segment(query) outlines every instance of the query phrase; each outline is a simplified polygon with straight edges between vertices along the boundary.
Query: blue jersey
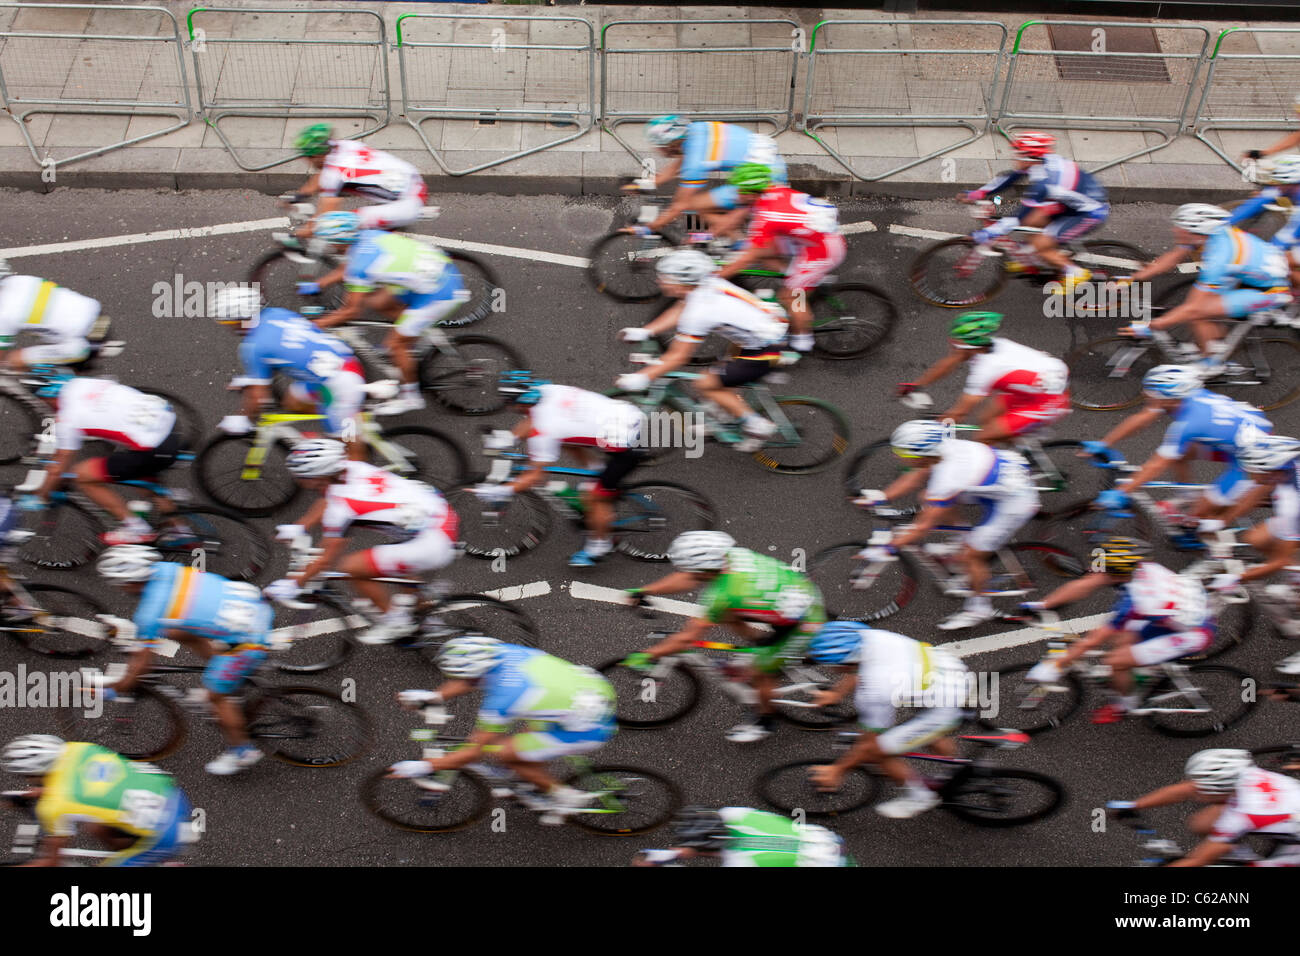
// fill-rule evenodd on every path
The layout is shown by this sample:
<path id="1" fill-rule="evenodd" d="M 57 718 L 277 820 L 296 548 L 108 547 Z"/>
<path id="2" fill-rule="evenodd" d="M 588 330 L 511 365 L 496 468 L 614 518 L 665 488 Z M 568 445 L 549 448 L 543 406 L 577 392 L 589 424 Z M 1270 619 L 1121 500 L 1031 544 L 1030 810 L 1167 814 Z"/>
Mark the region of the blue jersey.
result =
<path id="1" fill-rule="evenodd" d="M 1262 433 L 1272 433 L 1273 425 L 1257 408 L 1205 389 L 1199 389 L 1185 398 L 1178 407 L 1157 451 L 1161 457 L 1169 459 L 1181 458 L 1192 444 L 1197 444 L 1217 452 L 1220 459 L 1235 462 L 1236 448 L 1250 439 L 1252 429 Z"/>
<path id="2" fill-rule="evenodd" d="M 1048 211 L 1058 215 L 1067 212 L 1094 214 L 1108 208 L 1108 195 L 1101 183 L 1074 162 L 1056 154 L 1046 154 L 1041 163 L 1037 163 L 1024 170 L 1011 169 L 1000 174 L 980 189 L 980 193 L 989 194 L 998 192 L 1028 176 L 1028 185 L 1021 202 L 1026 208 L 1057 207 Z"/>
<path id="3" fill-rule="evenodd" d="M 1284 253 L 1275 245 L 1233 226 L 1229 226 L 1212 232 L 1201 249 L 1201 262 L 1196 288 L 1222 292 L 1242 286 L 1261 289 L 1286 288 L 1289 284 L 1289 272 Z"/>
<path id="4" fill-rule="evenodd" d="M 258 588 L 245 582 L 231 581 L 217 574 L 170 562 L 159 562 L 144 589 L 134 618 L 138 639 L 147 645 L 156 644 L 166 630 L 182 630 L 224 642 L 233 647 L 266 648 L 269 644 L 273 609 L 263 598 Z"/>
<path id="5" fill-rule="evenodd" d="M 1292 205 L 1292 211 L 1287 221 L 1269 241 L 1273 244 L 1288 250 L 1300 241 L 1300 183 L 1282 186 L 1267 186 L 1232 210 L 1227 224 L 1234 226 L 1251 218 L 1264 211 L 1266 207 L 1282 199 L 1289 200 Z"/>
<path id="6" fill-rule="evenodd" d="M 361 374 L 361 368 L 349 346 L 296 313 L 280 308 L 263 309 L 257 326 L 244 337 L 238 352 L 247 378 L 258 384 L 268 384 L 275 369 L 282 369 L 297 381 L 315 385 L 323 384 L 346 367 Z"/>
<path id="7" fill-rule="evenodd" d="M 559 724 L 566 730 L 580 732 L 613 725 L 615 698 L 612 685 L 597 672 L 530 647 L 506 644 L 498 665 L 482 677 L 483 698 L 478 717 L 479 726 L 500 731 L 519 720 L 542 721 Z"/>
<path id="8" fill-rule="evenodd" d="M 377 230 L 363 230 L 350 250 L 345 264 L 344 283 L 349 292 L 370 292 L 384 287 L 410 309 L 418 309 L 434 303 L 456 298 L 463 286 L 459 272 L 450 258 L 438 247 L 410 236 Z"/>
<path id="9" fill-rule="evenodd" d="M 678 177 L 680 185 L 693 188 L 704 187 L 711 172 L 729 172 L 743 163 L 752 162 L 771 167 L 773 182 L 778 185 L 789 185 L 785 165 L 771 137 L 758 134 L 738 125 L 720 122 L 692 122 L 689 127 L 683 145 L 683 157 Z"/>

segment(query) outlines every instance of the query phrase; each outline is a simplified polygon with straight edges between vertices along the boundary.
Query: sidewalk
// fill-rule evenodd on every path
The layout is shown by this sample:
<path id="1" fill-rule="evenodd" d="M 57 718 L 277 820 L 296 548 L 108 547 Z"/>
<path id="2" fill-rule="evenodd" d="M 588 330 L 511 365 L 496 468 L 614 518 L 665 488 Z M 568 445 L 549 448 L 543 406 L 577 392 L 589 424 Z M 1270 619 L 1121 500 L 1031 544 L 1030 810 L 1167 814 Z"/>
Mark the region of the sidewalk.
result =
<path id="1" fill-rule="evenodd" d="M 765 48 L 768 52 L 608 56 L 613 111 L 684 112 L 740 102 L 757 111 L 788 101 L 790 45 L 806 39 L 821 19 L 891 19 L 876 11 L 789 8 L 540 6 L 376 3 L 330 8 L 298 0 L 278 6 L 304 12 L 290 16 L 204 13 L 204 75 L 218 96 L 233 103 L 279 97 L 297 104 L 328 102 L 383 111 L 383 70 L 377 47 L 221 45 L 228 30 L 269 40 L 338 40 L 375 38 L 375 23 L 352 13 L 358 8 L 382 12 L 389 45 L 401 14 L 454 15 L 463 20 L 409 19 L 403 22 L 406 41 L 499 43 L 489 62 L 484 51 L 425 46 L 410 57 L 407 79 L 413 94 L 430 108 L 483 105 L 576 115 L 599 107 L 599 72 L 592 104 L 581 56 L 540 47 L 582 44 L 587 29 L 566 16 L 591 21 L 598 44 L 604 27 L 614 21 L 636 21 L 609 34 L 619 47 L 649 50 L 687 46 Z M 68 186 L 111 188 L 254 188 L 274 193 L 293 188 L 305 177 L 301 162 L 254 173 L 240 168 L 211 125 L 197 116 L 183 129 L 71 164 L 41 174 L 13 120 L 0 119 L 0 185 L 39 190 Z M 446 175 L 403 116 L 399 54 L 386 51 L 392 119 L 365 141 L 403 157 L 424 171 L 431 190 L 511 194 L 607 194 L 640 168 L 635 158 L 598 124 L 570 142 L 465 176 Z M 940 45 L 953 44 L 946 71 L 926 71 L 919 56 L 895 73 L 866 75 L 825 57 L 812 106 L 818 115 L 857 110 L 879 115 L 905 101 L 914 112 L 958 110 L 979 100 L 979 75 L 991 59 L 970 51 L 986 48 L 997 27 L 936 28 L 925 23 L 937 19 L 1004 22 L 1013 36 L 1024 15 L 927 14 L 909 18 L 911 32 L 944 30 Z M 183 107 L 173 48 L 141 43 L 127 52 L 93 40 L 0 40 L 0 67 L 12 98 L 70 97 L 83 88 Z M 791 128 L 776 137 L 796 185 L 820 194 L 932 198 L 989 180 L 1010 158 L 1004 137 L 996 132 L 874 183 L 855 178 L 810 136 Z M 1128 160 L 1099 174 L 1116 201 L 1234 198 L 1249 191 L 1239 175 L 1202 143 L 1185 134 L 1165 148 Z M 428 119 L 421 130 L 449 167 L 460 170 L 566 136 L 574 127 L 504 119 L 495 121 Z M 964 129 L 902 126 L 822 128 L 818 135 L 858 170 L 872 176 L 967 137 Z M 57 159 L 166 128 L 178 120 L 162 116 L 43 114 L 29 116 L 25 125 L 40 155 Z M 0 9 L 0 29 L 116 34 L 139 29 L 140 18 L 122 9 Z M 219 127 L 249 165 L 286 157 L 295 132 L 313 118 L 307 110 L 292 118 L 227 116 Z M 1088 168 L 1162 140 L 1155 132 L 1059 130 L 1060 151 Z M 1280 130 L 1209 132 L 1208 137 L 1231 156 L 1278 139 Z M 1300 53 L 1300 33 L 1246 37 L 1261 52 Z M 1159 49 L 1169 56 L 1195 49 L 1200 33 L 1162 29 Z M 849 44 L 896 44 L 894 28 L 841 28 Z M 1123 106 L 1127 84 L 1082 77 L 1077 96 L 1094 89 Z M 1054 95 L 1069 58 L 1045 55 L 1049 95 Z M 616 129 L 638 151 L 645 150 L 638 121 Z M 367 121 L 356 117 L 334 121 L 342 137 L 362 131 Z M 188 3 L 166 2 L 185 39 Z M 195 54 L 183 53 L 196 114 Z M 803 67 L 793 101 L 796 115 L 804 113 Z M 1239 22 L 1202 23 L 1211 36 Z M 170 36 L 170 24 L 150 24 L 150 35 Z M 534 22 L 469 19 L 492 17 L 542 17 Z M 643 23 L 657 18 L 683 22 L 666 26 Z M 1289 76 L 1278 76 L 1278 89 L 1288 88 Z M 1135 63 L 1115 57 L 1116 70 Z M 1141 22 L 1107 17 L 1116 25 Z"/>

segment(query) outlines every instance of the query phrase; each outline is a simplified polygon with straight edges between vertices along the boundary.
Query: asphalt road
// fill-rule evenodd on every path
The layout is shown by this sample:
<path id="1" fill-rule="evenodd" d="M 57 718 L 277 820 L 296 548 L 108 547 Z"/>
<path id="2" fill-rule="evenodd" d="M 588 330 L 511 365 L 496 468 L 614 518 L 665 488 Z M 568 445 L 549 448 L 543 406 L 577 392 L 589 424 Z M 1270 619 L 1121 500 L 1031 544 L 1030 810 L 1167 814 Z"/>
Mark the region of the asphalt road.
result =
<path id="1" fill-rule="evenodd" d="M 364 812 L 357 786 L 377 765 L 416 755 L 406 736 L 414 721 L 392 699 L 396 690 L 430 685 L 430 670 L 394 648 L 364 648 L 342 667 L 312 679 L 323 687 L 351 679 L 376 726 L 376 743 L 365 757 L 341 769 L 305 770 L 266 760 L 244 776 L 216 779 L 202 770 L 221 745 L 214 724 L 192 722 L 187 746 L 163 763 L 207 814 L 208 830 L 193 859 L 197 864 L 623 865 L 639 846 L 665 845 L 667 831 L 628 839 L 599 838 L 570 828 L 543 828 L 525 811 L 508 807 L 503 831 L 484 822 L 456 834 L 420 835 L 396 831 Z M 978 829 L 938 811 L 910 821 L 887 821 L 866 809 L 836 823 L 859 862 L 875 865 L 1123 865 L 1136 858 L 1134 839 L 1123 827 L 1095 832 L 1095 807 L 1175 780 L 1187 755 L 1204 746 L 1258 746 L 1294 735 L 1300 710 L 1262 703 L 1245 723 L 1208 742 L 1169 740 L 1136 723 L 1093 727 L 1084 715 L 1001 760 L 1054 774 L 1069 788 L 1066 807 L 1049 820 L 1007 832 Z M 129 384 L 153 385 L 183 394 L 213 423 L 237 406 L 224 386 L 236 370 L 236 339 L 228 330 L 201 319 L 154 317 L 155 283 L 237 281 L 270 241 L 266 230 L 15 258 L 12 265 L 102 299 L 128 349 L 102 368 Z M 895 383 L 912 379 L 943 351 L 950 313 L 921 303 L 906 286 L 906 266 L 927 241 L 887 233 L 889 223 L 950 232 L 967 232 L 970 221 L 956 203 L 890 201 L 845 203 L 841 222 L 873 221 L 878 229 L 852 235 L 842 278 L 863 278 L 889 290 L 901 314 L 893 338 L 867 361 L 840 363 L 811 359 L 794 368 L 785 391 L 815 395 L 839 404 L 851 418 L 854 450 L 911 416 L 891 398 Z M 619 305 L 593 292 L 580 268 L 525 257 L 492 257 L 506 289 L 506 310 L 476 327 L 520 347 L 540 374 L 562 383 L 604 390 L 625 367 L 626 348 L 613 338 L 618 328 L 648 320 L 652 307 Z M 745 546 L 789 560 L 796 548 L 808 553 L 863 534 L 869 525 L 840 495 L 840 466 L 812 476 L 782 477 L 725 448 L 711 446 L 700 460 L 670 459 L 654 472 L 687 483 L 709 496 L 723 517 L 722 525 Z M 573 598 L 567 587 L 576 580 L 620 588 L 648 582 L 662 569 L 620 557 L 577 575 L 563 561 L 580 542 L 575 531 L 558 526 L 546 542 L 496 574 L 487 563 L 463 559 L 450 570 L 457 588 L 481 590 L 545 580 L 551 593 L 523 602 L 540 626 L 544 650 L 590 665 L 642 646 L 646 623 L 612 605 Z M 776 763 L 828 754 L 830 738 L 783 725 L 769 741 L 746 747 L 728 744 L 721 735 L 739 716 L 729 701 L 707 692 L 702 707 L 666 730 L 620 732 L 601 756 L 646 765 L 678 780 L 689 803 L 756 805 L 753 780 Z M 61 190 L 50 195 L 6 192 L 3 246 L 14 247 L 260 219 L 279 215 L 271 198 L 252 192 L 108 192 Z M 448 196 L 431 197 L 445 212 L 419 232 L 578 257 L 629 210 L 612 198 Z M 994 305 L 1006 314 L 1005 335 L 1061 356 L 1074 343 L 1109 333 L 1114 321 L 1048 319 L 1037 286 L 1013 282 Z M 952 635 L 933 627 L 958 605 L 931 590 L 885 626 L 936 644 L 1015 628 L 1003 622 Z M 1168 206 L 1128 205 L 1116 210 L 1104 233 L 1153 251 L 1165 248 Z M 1291 650 L 1261 628 L 1225 660 L 1266 679 L 1273 662 Z M 1057 430 L 1060 437 L 1099 438 L 1120 415 L 1077 411 Z M 482 421 L 432 411 L 412 417 L 458 435 L 473 450 Z M 6 732 L 53 729 L 49 711 L 16 711 L 4 716 Z M 967 659 L 971 667 L 988 671 L 1036 655 L 1032 645 Z M 107 597 L 121 613 L 130 607 L 85 571 L 38 575 L 39 580 L 73 580 Z M 1299 403 L 1273 415 L 1279 433 L 1300 432 Z M 0 667 L 33 662 L 15 646 L 0 645 Z M 1183 835 L 1179 810 L 1152 815 L 1175 836 Z M 1155 435 L 1132 442 L 1129 457 L 1140 459 L 1154 446 Z M 1101 598 L 1076 609 L 1081 616 L 1106 609 Z M 941 402 L 957 394 L 955 381 L 934 391 Z"/>

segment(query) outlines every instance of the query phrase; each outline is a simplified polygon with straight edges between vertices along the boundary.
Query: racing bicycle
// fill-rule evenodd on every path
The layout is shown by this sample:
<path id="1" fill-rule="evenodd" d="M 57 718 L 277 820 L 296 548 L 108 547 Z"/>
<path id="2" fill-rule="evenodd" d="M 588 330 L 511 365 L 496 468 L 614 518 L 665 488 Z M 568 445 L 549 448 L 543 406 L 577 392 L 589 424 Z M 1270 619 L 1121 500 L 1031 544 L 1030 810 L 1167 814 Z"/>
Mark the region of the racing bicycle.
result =
<path id="1" fill-rule="evenodd" d="M 101 619 L 108 610 L 99 600 L 77 589 L 56 585 L 29 582 L 9 568 L 18 546 L 33 533 L 22 529 L 9 532 L 0 548 L 0 631 L 36 654 L 58 658 L 83 659 L 92 656 L 107 647 L 111 632 Z"/>

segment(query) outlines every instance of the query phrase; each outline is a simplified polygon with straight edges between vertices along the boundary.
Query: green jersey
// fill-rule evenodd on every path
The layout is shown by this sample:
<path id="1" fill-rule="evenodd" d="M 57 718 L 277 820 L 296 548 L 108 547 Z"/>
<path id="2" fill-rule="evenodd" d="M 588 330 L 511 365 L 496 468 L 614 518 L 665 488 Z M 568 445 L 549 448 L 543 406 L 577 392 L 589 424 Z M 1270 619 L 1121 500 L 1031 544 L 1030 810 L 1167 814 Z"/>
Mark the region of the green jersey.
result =
<path id="1" fill-rule="evenodd" d="M 727 829 L 727 842 L 723 850 L 723 866 L 742 867 L 838 867 L 847 865 L 841 838 L 824 827 L 798 823 L 784 816 L 743 807 L 724 807 L 719 810 Z"/>
<path id="2" fill-rule="evenodd" d="M 701 596 L 706 618 L 711 622 L 718 623 L 728 618 L 769 624 L 777 629 L 801 623 L 820 624 L 826 620 L 821 594 L 808 577 L 771 557 L 743 548 L 728 549 L 725 570 L 708 586 Z"/>
<path id="3" fill-rule="evenodd" d="M 152 765 L 130 761 L 105 747 L 83 742 L 73 742 L 66 745 L 61 755 L 47 774 L 35 811 L 45 831 L 56 836 L 70 836 L 75 832 L 77 820 L 101 823 L 135 835 L 151 835 L 167 823 L 166 812 L 176 791 L 173 778 Z"/>

